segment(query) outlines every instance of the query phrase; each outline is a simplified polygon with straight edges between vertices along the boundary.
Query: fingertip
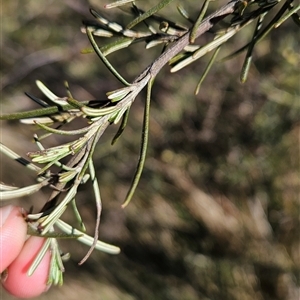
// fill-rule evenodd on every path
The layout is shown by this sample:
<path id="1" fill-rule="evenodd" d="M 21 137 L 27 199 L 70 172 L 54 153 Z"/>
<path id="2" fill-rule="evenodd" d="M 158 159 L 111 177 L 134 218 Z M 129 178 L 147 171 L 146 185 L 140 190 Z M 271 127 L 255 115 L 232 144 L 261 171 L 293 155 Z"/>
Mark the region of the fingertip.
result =
<path id="1" fill-rule="evenodd" d="M 17 257 L 21 250 L 26 240 L 27 226 L 19 207 L 11 206 L 12 205 L 0 208 L 0 218 L 1 222 L 0 233 L 0 273 L 8 267 L 13 260 Z"/>
<path id="2" fill-rule="evenodd" d="M 30 237 L 26 242 L 20 254 L 12 263 L 7 270 L 7 278 L 3 284 L 4 288 L 11 294 L 17 297 L 22 298 L 30 298 L 38 296 L 49 289 L 49 285 L 47 285 L 47 281 L 49 272 L 51 256 L 50 251 L 47 251 L 45 255 L 40 263 L 32 275 L 28 277 L 27 273 L 31 265 L 42 246 L 45 241 L 45 238 L 35 237 Z"/>

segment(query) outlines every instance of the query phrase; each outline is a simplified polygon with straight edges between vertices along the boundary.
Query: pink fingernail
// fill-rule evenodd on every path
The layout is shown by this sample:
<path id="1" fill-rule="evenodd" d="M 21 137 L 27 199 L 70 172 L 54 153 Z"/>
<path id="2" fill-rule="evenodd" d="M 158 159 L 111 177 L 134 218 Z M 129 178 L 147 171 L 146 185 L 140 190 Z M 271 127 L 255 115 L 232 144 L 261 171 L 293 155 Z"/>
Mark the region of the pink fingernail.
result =
<path id="1" fill-rule="evenodd" d="M 11 205 L 10 205 L 0 208 L 0 227 L 2 227 L 6 221 L 13 208 L 13 206 Z"/>

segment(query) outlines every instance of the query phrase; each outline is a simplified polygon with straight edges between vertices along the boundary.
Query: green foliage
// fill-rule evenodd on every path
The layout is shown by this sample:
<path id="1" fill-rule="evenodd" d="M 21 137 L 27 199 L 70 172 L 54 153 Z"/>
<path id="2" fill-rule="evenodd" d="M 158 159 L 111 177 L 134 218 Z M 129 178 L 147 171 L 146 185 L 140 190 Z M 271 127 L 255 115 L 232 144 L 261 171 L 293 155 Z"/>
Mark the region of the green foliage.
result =
<path id="1" fill-rule="evenodd" d="M 66 82 L 66 96 L 62 97 L 57 96 L 40 81 L 35 82 L 47 99 L 41 99 L 27 95 L 42 107 L 37 110 L 0 115 L 2 120 L 19 120 L 24 124 L 37 125 L 44 133 L 40 137 L 35 133 L 34 138 L 38 151 L 28 152 L 29 162 L 5 146 L 1 145 L 2 153 L 24 165 L 36 174 L 36 184 L 18 188 L 1 183 L 1 201 L 29 195 L 47 187 L 53 190 L 46 204 L 39 213 L 29 213 L 26 218 L 30 234 L 48 237 L 47 241 L 28 272 L 33 273 L 49 246 L 53 253 L 49 279 L 49 283 L 62 284 L 63 265 L 57 238 L 73 238 L 89 245 L 90 249 L 80 263 L 84 262 L 95 248 L 113 254 L 120 253 L 120 248 L 98 241 L 98 231 L 102 206 L 100 191 L 94 165 L 95 148 L 101 138 L 110 125 L 121 123 L 118 131 L 112 140 L 114 144 L 122 134 L 130 117 L 130 110 L 138 95 L 147 87 L 147 92 L 144 111 L 139 161 L 133 177 L 131 186 L 124 201 L 123 207 L 127 206 L 133 196 L 141 176 L 145 161 L 148 142 L 151 97 L 154 80 L 164 66 L 169 64 L 173 73 L 185 68 L 210 52 L 214 51 L 196 87 L 197 94 L 209 71 L 216 61 L 220 50 L 236 34 L 255 22 L 252 38 L 242 47 L 221 60 L 226 61 L 245 51 L 246 53 L 240 76 L 241 83 L 246 81 L 252 59 L 253 51 L 258 43 L 272 31 L 288 19 L 292 20 L 299 26 L 298 6 L 294 7 L 292 1 L 273 1 L 255 0 L 251 1 L 233 0 L 208 15 L 210 0 L 205 1 L 195 21 L 189 15 L 182 6 L 177 9 L 191 24 L 190 29 L 158 15 L 158 12 L 172 2 L 165 0 L 146 11 L 141 10 L 135 3 L 127 5 L 127 1 L 118 1 L 105 7 L 109 8 L 126 4 L 124 9 L 133 15 L 135 19 L 125 26 L 109 21 L 94 9 L 89 10 L 96 20 L 87 20 L 83 22 L 82 32 L 86 34 L 95 52 L 107 68 L 124 87 L 106 93 L 106 100 L 80 101 L 74 98 Z M 162 53 L 130 83 L 116 70 L 107 57 L 113 53 L 138 43 L 145 43 L 146 49 L 162 46 Z M 76 203 L 76 197 L 79 187 L 89 181 L 92 182 L 97 213 L 94 237 L 92 238 L 84 233 L 84 223 Z M 53 134 L 69 136 L 79 136 L 70 141 L 51 147 L 45 146 L 44 140 Z M 74 228 L 60 219 L 68 207 L 72 208 L 80 230 Z M 65 130 L 64 126 L 82 118 L 86 123 L 81 129 Z M 209 32 L 213 32 L 205 45 L 197 44 L 197 38 Z M 111 42 L 100 47 L 94 38 L 97 36 L 110 38 Z M 241 179 L 237 171 L 232 176 L 228 176 L 229 184 L 236 184 Z M 256 126 L 261 127 L 269 125 L 261 122 L 257 115 Z M 247 165 L 247 161 L 238 166 L 239 171 Z M 143 23 L 145 31 L 139 29 Z M 230 173 L 232 170 L 223 170 Z"/>

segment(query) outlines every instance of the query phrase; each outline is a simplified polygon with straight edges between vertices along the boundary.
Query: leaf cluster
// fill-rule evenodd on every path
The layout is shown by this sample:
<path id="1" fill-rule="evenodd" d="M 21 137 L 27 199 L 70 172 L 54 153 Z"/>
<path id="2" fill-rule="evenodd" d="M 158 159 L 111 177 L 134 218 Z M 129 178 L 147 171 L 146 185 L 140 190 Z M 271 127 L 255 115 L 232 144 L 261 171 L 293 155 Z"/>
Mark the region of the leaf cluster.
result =
<path id="1" fill-rule="evenodd" d="M 80 263 L 84 262 L 95 248 L 113 254 L 119 253 L 120 248 L 98 241 L 98 230 L 100 223 L 102 204 L 99 186 L 94 166 L 93 156 L 96 146 L 106 129 L 112 124 L 121 124 L 112 141 L 113 145 L 124 131 L 130 114 L 130 109 L 137 97 L 146 86 L 147 88 L 140 147 L 140 156 L 132 182 L 122 207 L 127 207 L 135 191 L 141 176 L 146 156 L 148 140 L 151 91 L 156 76 L 166 64 L 171 65 L 171 72 L 176 72 L 195 62 L 209 52 L 213 52 L 209 62 L 197 85 L 195 93 L 199 92 L 201 85 L 218 56 L 221 48 L 229 39 L 252 23 L 256 22 L 251 40 L 244 46 L 222 60 L 230 59 L 245 51 L 246 53 L 240 76 L 241 82 L 246 82 L 254 48 L 268 33 L 290 18 L 299 26 L 300 22 L 298 12 L 300 5 L 294 6 L 292 0 L 281 1 L 271 0 L 232 0 L 207 16 L 210 0 L 205 0 L 196 20 L 192 19 L 182 5 L 178 7 L 178 13 L 191 24 L 189 28 L 156 14 L 163 8 L 170 4 L 171 0 L 160 1 L 157 5 L 146 11 L 139 8 L 134 1 L 121 0 L 105 6 L 107 9 L 119 6 L 134 16 L 133 20 L 125 26 L 109 21 L 94 9 L 89 10 L 95 19 L 83 21 L 82 32 L 86 34 L 94 51 L 123 87 L 107 93 L 105 100 L 78 101 L 74 98 L 66 82 L 66 96 L 62 97 L 57 96 L 40 81 L 35 82 L 47 99 L 40 99 L 27 93 L 27 95 L 42 108 L 32 111 L 1 115 L 1 120 L 19 120 L 24 124 L 37 126 L 46 133 L 41 136 L 33 135 L 38 151 L 28 152 L 29 162 L 1 143 L 1 152 L 36 173 L 36 184 L 19 188 L 2 183 L 0 187 L 0 200 L 4 201 L 32 194 L 45 187 L 51 187 L 52 193 L 40 212 L 27 214 L 26 218 L 30 234 L 47 237 L 46 242 L 28 272 L 32 274 L 49 247 L 53 252 L 49 278 L 49 283 L 62 284 L 63 262 L 64 256 L 59 249 L 57 238 L 74 238 L 90 246 L 90 250 Z M 152 47 L 162 47 L 161 54 L 130 83 L 117 71 L 108 59 L 108 55 L 137 43 L 145 43 L 146 50 Z M 76 195 L 80 186 L 88 181 L 92 182 L 97 216 L 93 238 L 85 234 L 85 227 L 76 203 Z M 51 147 L 45 146 L 43 141 L 52 134 L 75 136 L 73 141 Z M 60 218 L 68 207 L 72 208 L 80 229 L 75 229 Z M 87 126 L 74 130 L 64 130 L 64 125 L 78 118 L 84 119 Z M 208 33 L 213 37 L 204 45 L 197 43 L 197 38 Z M 99 46 L 96 40 L 98 36 L 108 38 L 113 41 L 103 46 Z M 144 25 L 144 31 L 134 29 L 140 24 Z M 270 14 L 274 15 L 272 19 L 265 21 Z M 91 52 L 85 49 L 84 53 Z"/>

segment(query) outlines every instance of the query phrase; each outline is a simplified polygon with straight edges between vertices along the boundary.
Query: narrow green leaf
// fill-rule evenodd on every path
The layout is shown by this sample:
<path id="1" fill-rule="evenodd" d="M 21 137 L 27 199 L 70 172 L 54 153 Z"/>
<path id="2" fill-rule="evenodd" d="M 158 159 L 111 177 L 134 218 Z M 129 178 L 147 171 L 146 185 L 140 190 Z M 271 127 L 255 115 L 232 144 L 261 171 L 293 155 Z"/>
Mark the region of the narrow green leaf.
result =
<path id="1" fill-rule="evenodd" d="M 43 245 L 39 251 L 37 256 L 35 258 L 27 272 L 28 276 L 32 276 L 34 272 L 41 262 L 50 246 L 51 239 L 49 239 L 47 238 L 43 244 Z"/>
<path id="2" fill-rule="evenodd" d="M 126 26 L 127 29 L 131 29 L 132 28 L 138 24 L 151 16 L 166 6 L 174 0 L 164 0 L 162 1 L 161 1 L 155 6 L 150 9 L 141 15 L 139 16 L 131 22 Z"/>
<path id="3" fill-rule="evenodd" d="M 43 235 L 35 228 L 32 228 L 31 224 L 29 223 L 28 222 L 27 234 L 31 236 L 35 236 L 45 238 L 65 239 L 76 239 L 82 235 L 74 234 L 69 234 L 60 232 L 50 231 Z"/>
<path id="4" fill-rule="evenodd" d="M 49 99 L 53 101 L 56 101 L 54 100 L 59 99 L 59 97 L 50 91 L 41 81 L 37 80 L 36 79 L 36 84 L 37 86 L 44 95 Z"/>
<path id="5" fill-rule="evenodd" d="M 74 151 L 71 149 L 72 143 L 62 145 L 46 149 L 42 151 L 28 152 L 29 153 L 27 155 L 31 158 L 33 162 L 41 163 L 47 163 L 52 161 L 62 156 L 63 157 L 68 155 L 72 153 Z"/>
<path id="6" fill-rule="evenodd" d="M 74 198 L 71 203 L 72 205 L 73 211 L 76 219 L 79 224 L 81 231 L 85 232 L 86 230 L 86 228 L 82 219 L 79 211 L 77 207 L 76 201 Z"/>
<path id="7" fill-rule="evenodd" d="M 201 77 L 199 81 L 195 90 L 195 94 L 196 96 L 199 92 L 201 85 L 206 77 L 212 66 L 215 61 L 216 58 L 220 50 L 221 46 L 219 46 L 215 51 L 212 56 L 210 60 Z"/>
<path id="8" fill-rule="evenodd" d="M 122 117 L 123 117 L 122 120 L 121 124 L 117 132 L 112 140 L 111 145 L 114 145 L 115 143 L 119 138 L 123 132 L 127 124 L 128 119 L 130 110 L 130 108 L 128 108 L 125 112 Z"/>
<path id="9" fill-rule="evenodd" d="M 59 174 L 59 182 L 64 183 L 66 183 L 73 179 L 77 174 L 76 170 L 71 170 L 73 171 L 67 171 Z"/>
<path id="10" fill-rule="evenodd" d="M 7 185 L 1 182 L 0 183 L 0 191 L 10 191 L 18 189 L 18 187 Z"/>
<path id="11" fill-rule="evenodd" d="M 122 49 L 126 48 L 132 44 L 135 40 L 134 38 L 124 37 L 122 37 L 113 42 L 103 46 L 100 49 L 104 56 L 106 56 L 112 53 Z"/>
<path id="12" fill-rule="evenodd" d="M 109 98 L 112 102 L 116 102 L 119 101 L 125 97 L 133 90 L 134 90 L 134 85 L 130 85 L 130 86 L 123 88 L 122 88 L 109 92 L 106 93 L 108 100 Z"/>
<path id="13" fill-rule="evenodd" d="M 136 1 L 134 0 L 119 0 L 117 1 L 116 1 L 112 3 L 104 5 L 104 8 L 109 9 L 124 5 L 125 4 L 130 3 Z"/>
<path id="14" fill-rule="evenodd" d="M 46 107 L 48 108 L 44 108 L 28 111 L 24 112 L 20 112 L 11 114 L 4 114 L 0 115 L 0 120 L 16 120 L 30 118 L 42 116 L 46 116 L 59 112 L 59 111 L 58 107 Z M 68 108 L 72 108 L 70 105 Z"/>
<path id="15" fill-rule="evenodd" d="M 280 20 L 286 10 L 288 9 L 289 5 L 288 1 L 286 2 L 285 2 L 278 12 L 274 17 L 268 24 L 268 25 L 264 27 L 264 29 L 260 31 L 260 33 L 256 36 L 255 43 L 256 44 L 257 44 L 265 37 L 270 33 L 273 28 L 275 28 L 276 23 Z M 221 59 L 222 62 L 227 60 L 231 59 L 244 51 L 248 48 L 251 42 L 254 42 L 251 40 L 252 41 L 246 44 L 246 45 L 240 48 L 231 54 Z"/>
<path id="16" fill-rule="evenodd" d="M 142 133 L 141 144 L 140 155 L 136 170 L 129 190 L 127 194 L 124 202 L 122 205 L 123 209 L 124 208 L 128 205 L 131 200 L 134 193 L 138 184 L 143 170 L 146 157 L 147 148 L 148 142 L 149 128 L 150 114 L 151 92 L 153 83 L 155 78 L 153 78 L 148 82 L 147 89 L 147 94 L 144 112 L 143 128 Z"/>
<path id="17" fill-rule="evenodd" d="M 131 85 L 116 71 L 116 70 L 110 63 L 103 54 L 95 41 L 93 35 L 91 31 L 87 28 L 87 35 L 91 44 L 93 47 L 96 53 L 105 65 L 116 78 L 122 83 L 127 86 Z"/>
<path id="18" fill-rule="evenodd" d="M 52 229 L 54 224 L 55 224 L 58 219 L 60 218 L 67 208 L 67 205 L 61 207 L 58 209 L 54 209 L 56 210 L 50 213 L 50 214 L 41 225 L 41 227 L 43 227 L 41 234 L 43 236 L 48 233 L 48 231 Z"/>
<path id="19" fill-rule="evenodd" d="M 33 164 L 24 158 L 20 156 L 16 153 L 4 145 L 5 144 L 0 143 L 0 152 L 4 154 L 10 158 L 21 164 L 31 170 L 31 171 L 38 172 L 42 169 L 41 168 Z"/>
<path id="20" fill-rule="evenodd" d="M 119 108 L 115 106 L 113 106 L 102 108 L 97 109 L 88 107 L 87 108 L 86 106 L 82 108 L 82 111 L 88 116 L 94 117 L 103 116 L 114 113 L 117 111 L 118 111 Z"/>
<path id="21" fill-rule="evenodd" d="M 172 73 L 176 72 L 187 66 L 203 56 L 214 49 L 218 47 L 224 43 L 233 36 L 239 31 L 243 28 L 251 23 L 254 19 L 250 19 L 241 26 L 237 25 L 233 28 L 232 28 L 225 33 L 221 35 L 219 35 L 211 42 L 206 44 L 205 46 L 201 47 L 197 50 L 191 55 L 187 56 L 187 58 L 179 60 L 179 62 L 172 67 L 170 71 Z"/>
<path id="22" fill-rule="evenodd" d="M 82 260 L 79 263 L 79 265 L 82 265 L 88 258 L 91 254 L 92 252 L 95 248 L 97 244 L 99 233 L 100 220 L 102 208 L 102 203 L 98 181 L 96 177 L 95 170 L 92 159 L 90 159 L 89 162 L 89 169 L 92 183 L 95 197 L 96 207 L 96 221 L 94 235 L 94 239 L 92 244 L 89 250 Z"/>
<path id="23" fill-rule="evenodd" d="M 266 11 L 265 13 L 263 13 L 259 16 L 255 29 L 253 33 L 253 36 L 248 48 L 248 49 L 242 68 L 240 76 L 240 80 L 242 84 L 243 83 L 246 81 L 251 64 L 252 58 L 252 54 L 257 38 L 256 40 L 259 31 L 261 28 L 262 27 L 264 18 L 267 13 Z"/>
<path id="24" fill-rule="evenodd" d="M 35 122 L 36 125 L 45 130 L 52 133 L 62 135 L 67 135 L 71 136 L 76 135 L 83 134 L 87 132 L 88 132 L 91 127 L 92 126 L 88 126 L 80 129 L 74 130 L 65 131 L 67 130 L 61 130 L 55 129 L 45 125 L 38 122 Z"/>
<path id="25" fill-rule="evenodd" d="M 291 9 L 290 10 L 287 14 L 278 21 L 275 23 L 274 27 L 277 28 L 290 17 L 292 16 L 292 18 L 299 27 L 300 25 L 300 16 L 296 13 L 300 8 L 300 3 L 299 5 Z"/>
<path id="26" fill-rule="evenodd" d="M 189 21 L 189 22 L 193 24 L 195 23 L 193 19 L 191 18 L 190 17 L 190 16 L 186 10 L 185 10 L 183 6 L 179 5 L 178 4 L 177 9 L 178 11 L 181 16 L 185 19 Z"/>
<path id="27" fill-rule="evenodd" d="M 81 235 L 77 240 L 89 246 L 93 245 L 93 238 L 87 235 L 79 230 L 72 227 L 71 226 L 60 219 L 58 219 L 55 225 L 63 231 L 67 233 L 71 233 Z M 98 240 L 96 244 L 96 245 L 95 249 L 111 254 L 119 254 L 121 249 L 117 247 L 103 242 Z"/>
<path id="28" fill-rule="evenodd" d="M 194 43 L 195 42 L 197 30 L 203 19 L 208 8 L 210 1 L 213 1 L 211 0 L 205 0 L 203 4 L 198 17 L 191 30 L 189 39 L 190 43 Z"/>
<path id="29" fill-rule="evenodd" d="M 48 185 L 48 181 L 44 181 L 42 182 L 37 184 L 31 185 L 21 188 L 12 189 L 10 190 L 0 191 L 0 201 L 10 200 L 13 199 L 30 195 L 38 191 L 43 187 L 46 185 Z"/>

